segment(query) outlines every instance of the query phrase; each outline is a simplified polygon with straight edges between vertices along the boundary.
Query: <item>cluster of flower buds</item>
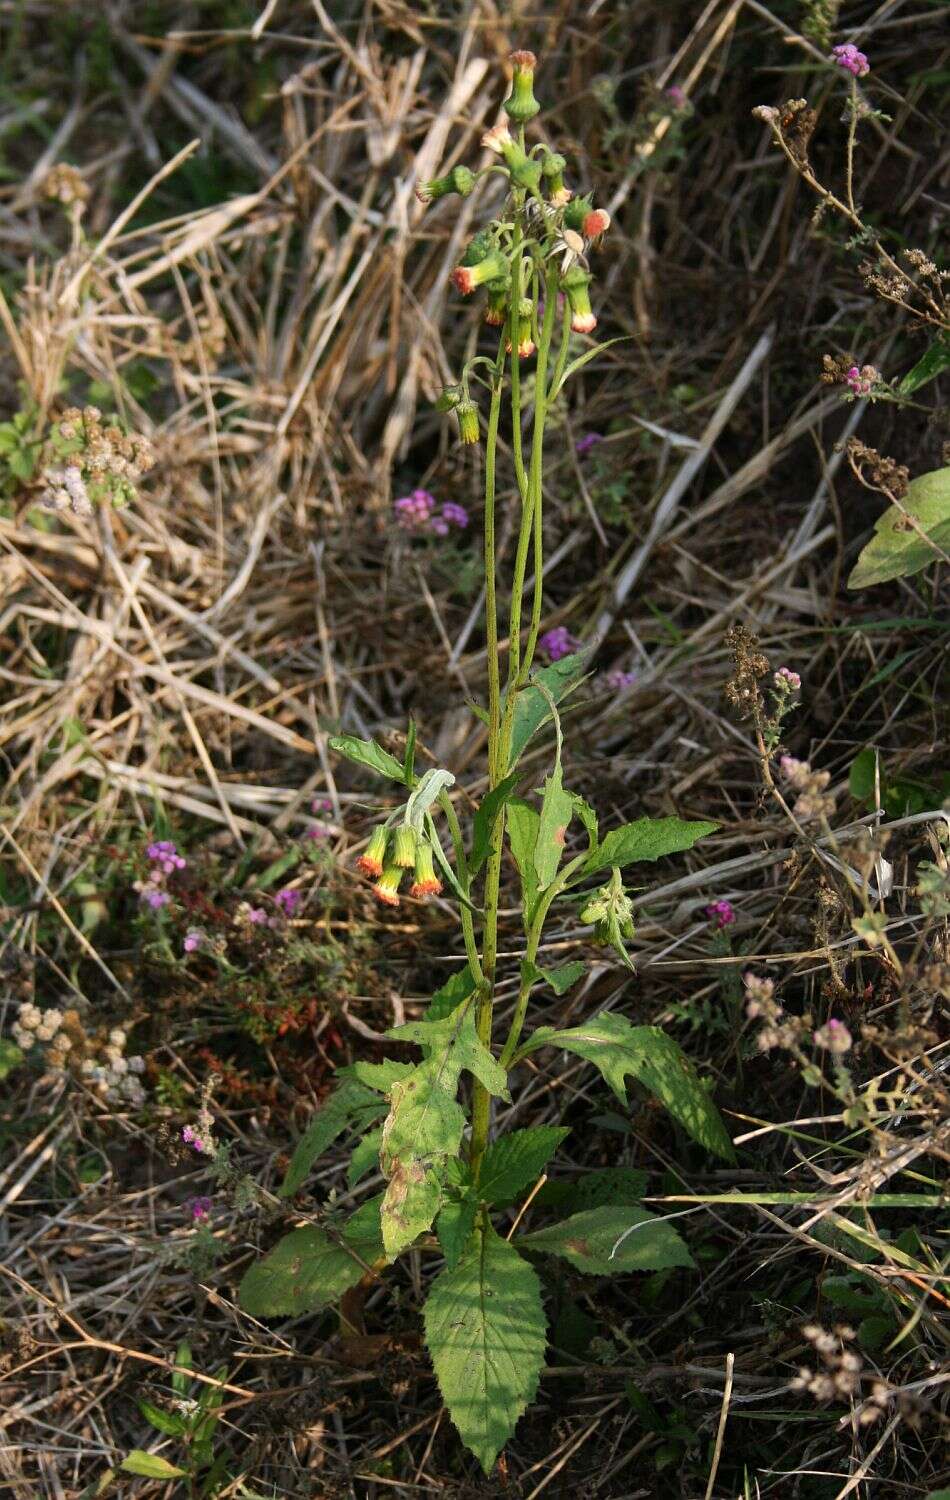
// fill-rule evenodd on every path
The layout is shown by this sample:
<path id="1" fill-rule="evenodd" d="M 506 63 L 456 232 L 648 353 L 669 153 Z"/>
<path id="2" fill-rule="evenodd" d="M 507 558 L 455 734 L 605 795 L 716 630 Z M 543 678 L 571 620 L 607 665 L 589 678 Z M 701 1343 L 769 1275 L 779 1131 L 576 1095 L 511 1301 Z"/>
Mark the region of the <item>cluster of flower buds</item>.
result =
<path id="1" fill-rule="evenodd" d="M 61 1030 L 64 1018 L 63 1013 L 55 1008 L 44 1011 L 31 1002 L 21 1004 L 17 1019 L 12 1028 L 13 1039 L 26 1052 L 37 1042 L 48 1043 L 47 1060 L 55 1065 L 61 1065 L 72 1045 L 69 1036 Z"/>
<path id="2" fill-rule="evenodd" d="M 482 287 L 487 291 L 486 323 L 506 330 L 507 351 L 525 359 L 535 354 L 542 308 L 537 282 L 540 267 L 554 259 L 562 276 L 560 290 L 569 307 L 571 330 L 585 335 L 593 331 L 597 321 L 590 304 L 590 276 L 585 257 L 611 226 L 608 213 L 593 206 L 590 196 L 577 197 L 565 183 L 566 159 L 543 142 L 526 147 L 523 127 L 540 112 L 534 89 L 535 56 L 521 49 L 511 54 L 511 87 L 504 104 L 505 117 L 482 135 L 481 145 L 497 159 L 489 170 L 505 173 L 515 201 L 515 214 L 523 213 L 531 229 L 526 240 L 513 235 L 509 213 L 475 235 L 450 276 L 455 289 L 465 297 Z M 459 166 L 447 174 L 419 186 L 416 194 L 425 204 L 453 194 L 467 196 L 475 187 L 476 175 Z M 478 442 L 478 414 L 466 393 L 456 392 L 455 400 L 445 394 L 438 409 L 456 411 L 462 443 Z M 526 270 L 533 287 L 528 296 L 522 286 Z"/>
<path id="3" fill-rule="evenodd" d="M 786 755 L 781 757 L 779 764 L 782 775 L 791 787 L 799 794 L 793 808 L 795 814 L 804 819 L 830 816 L 835 807 L 835 796 L 827 791 L 830 780 L 830 773 L 826 771 L 814 771 L 809 764 Z"/>
<path id="4" fill-rule="evenodd" d="M 145 851 L 150 867 L 145 881 L 136 881 L 133 888 L 138 892 L 141 903 L 156 912 L 168 905 L 171 897 L 167 887 L 167 879 L 186 868 L 187 860 L 178 852 L 175 843 L 169 840 L 150 842 Z"/>
<path id="5" fill-rule="evenodd" d="M 399 906 L 399 888 L 408 870 L 414 872 L 408 894 L 423 901 L 442 892 L 442 885 L 435 873 L 433 848 L 427 837 L 406 821 L 393 828 L 382 824 L 375 829 L 365 851 L 357 860 L 357 868 L 374 880 L 373 893 L 382 904 L 392 907 Z"/>
<path id="6" fill-rule="evenodd" d="M 111 1103 L 126 1102 L 140 1108 L 145 1102 L 145 1092 L 139 1078 L 145 1072 L 145 1062 L 141 1056 L 126 1057 L 127 1034 L 122 1028 L 116 1027 L 111 1030 L 102 1052 L 102 1061 L 97 1061 L 95 1056 L 88 1056 L 83 1059 L 80 1070 L 84 1078 L 105 1101 Z"/>
<path id="7" fill-rule="evenodd" d="M 580 913 L 579 919 L 582 923 L 594 925 L 593 941 L 598 944 L 612 947 L 628 966 L 633 967 L 625 946 L 632 939 L 635 932 L 632 903 L 625 893 L 618 867 L 613 867 L 609 882 L 591 895 Z"/>
<path id="8" fill-rule="evenodd" d="M 870 69 L 868 58 L 852 42 L 834 46 L 829 60 L 844 71 L 857 78 L 867 75 Z"/>
<path id="9" fill-rule="evenodd" d="M 94 406 L 68 409 L 52 431 L 46 449 L 43 474 L 47 487 L 41 501 L 46 508 L 58 511 L 69 510 L 80 516 L 91 516 L 97 503 L 106 502 L 118 507 L 136 498 L 135 481 L 155 463 L 152 445 L 142 436 L 125 434 L 115 425 L 102 426 L 102 412 Z"/>

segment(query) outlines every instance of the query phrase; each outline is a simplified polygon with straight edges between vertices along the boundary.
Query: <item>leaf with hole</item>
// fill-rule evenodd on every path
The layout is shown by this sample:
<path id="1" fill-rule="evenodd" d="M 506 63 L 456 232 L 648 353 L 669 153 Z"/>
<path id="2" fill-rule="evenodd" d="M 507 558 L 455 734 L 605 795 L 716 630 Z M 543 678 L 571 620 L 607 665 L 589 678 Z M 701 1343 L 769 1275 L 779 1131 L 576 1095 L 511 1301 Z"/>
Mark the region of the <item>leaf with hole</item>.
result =
<path id="1" fill-rule="evenodd" d="M 537 1274 L 509 1243 L 499 1237 L 489 1225 L 480 1224 L 455 1268 L 447 1268 L 435 1279 L 424 1308 L 425 1337 L 445 1405 L 462 1440 L 488 1474 L 537 1388 L 544 1357 L 546 1324 Z"/>

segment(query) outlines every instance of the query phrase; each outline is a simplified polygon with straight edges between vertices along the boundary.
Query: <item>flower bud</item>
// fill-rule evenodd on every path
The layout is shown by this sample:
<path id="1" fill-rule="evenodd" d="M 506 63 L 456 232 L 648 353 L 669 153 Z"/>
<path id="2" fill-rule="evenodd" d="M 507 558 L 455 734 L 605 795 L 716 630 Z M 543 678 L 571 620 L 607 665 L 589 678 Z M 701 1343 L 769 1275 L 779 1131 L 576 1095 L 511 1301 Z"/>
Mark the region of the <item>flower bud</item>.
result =
<path id="1" fill-rule="evenodd" d="M 613 867 L 610 882 L 591 895 L 580 914 L 580 921 L 594 925 L 592 940 L 597 944 L 612 947 L 628 966 L 632 966 L 624 944 L 634 937 L 633 907 L 621 883 L 619 868 Z"/>
<path id="2" fill-rule="evenodd" d="M 463 400 L 456 406 L 456 414 L 458 421 L 460 442 L 467 445 L 478 444 L 480 435 L 478 409 L 475 403 L 469 400 Z"/>
<path id="3" fill-rule="evenodd" d="M 507 321 L 507 313 L 508 283 L 505 279 L 488 285 L 488 304 L 486 308 L 484 320 L 488 325 L 499 327 Z"/>
<path id="4" fill-rule="evenodd" d="M 385 868 L 380 878 L 372 889 L 379 903 L 396 908 L 399 904 L 398 890 L 403 874 L 403 869 L 396 865 L 390 865 Z"/>
<path id="5" fill-rule="evenodd" d="M 386 828 L 381 824 L 373 832 L 366 850 L 356 861 L 357 868 L 374 879 L 381 875 L 386 857 L 389 836 Z"/>
<path id="6" fill-rule="evenodd" d="M 472 191 L 477 180 L 475 174 L 468 168 L 463 165 L 459 165 L 446 175 L 440 178 L 433 179 L 426 183 L 417 185 L 415 195 L 419 201 L 425 204 L 456 193 L 466 198 Z"/>
<path id="7" fill-rule="evenodd" d="M 481 145 L 503 158 L 513 182 L 522 188 L 538 190 L 541 178 L 541 164 L 529 157 L 511 135 L 506 124 L 501 123 L 485 133 L 481 139 Z"/>
<path id="8" fill-rule="evenodd" d="M 593 209 L 585 215 L 582 223 L 581 232 L 587 240 L 597 240 L 606 232 L 610 225 L 610 217 L 604 210 Z"/>
<path id="9" fill-rule="evenodd" d="M 590 194 L 580 198 L 572 198 L 565 209 L 563 222 L 566 227 L 579 233 L 583 231 L 584 220 L 592 211 L 592 200 Z"/>
<path id="10" fill-rule="evenodd" d="M 462 388 L 458 385 L 445 387 L 435 403 L 435 410 L 442 412 L 455 410 L 462 399 Z"/>
<path id="11" fill-rule="evenodd" d="M 572 193 L 565 185 L 563 179 L 563 173 L 566 166 L 565 158 L 558 153 L 548 152 L 542 162 L 542 171 L 549 200 L 552 205 L 559 207 L 566 205 L 572 197 Z"/>
<path id="12" fill-rule="evenodd" d="M 419 839 L 416 850 L 414 873 L 414 882 L 410 888 L 410 895 L 419 899 L 426 899 L 430 896 L 440 894 L 443 887 L 435 873 L 433 861 L 433 850 L 427 841 Z"/>
<path id="13" fill-rule="evenodd" d="M 574 332 L 591 333 L 596 326 L 597 320 L 591 309 L 589 294 L 590 274 L 580 267 L 575 265 L 568 270 L 561 279 L 561 287 L 568 299 L 571 312 L 571 327 Z"/>
<path id="14" fill-rule="evenodd" d="M 532 52 L 525 50 L 513 52 L 509 59 L 513 67 L 512 86 L 511 93 L 504 103 L 505 110 L 509 117 L 519 123 L 525 123 L 536 115 L 541 109 L 533 94 L 534 71 L 536 66 L 536 57 Z"/>
<path id="15" fill-rule="evenodd" d="M 506 276 L 507 272 L 507 263 L 499 250 L 492 250 L 484 258 L 473 264 L 461 264 L 454 269 L 450 278 L 453 284 L 461 294 L 467 296 L 477 287 Z"/>
<path id="16" fill-rule="evenodd" d="M 529 298 L 523 298 L 519 304 L 518 321 L 518 352 L 519 358 L 527 358 L 534 354 L 536 348 L 532 335 L 532 324 L 533 304 Z M 510 339 L 506 341 L 506 350 L 511 353 L 511 344 Z"/>
<path id="17" fill-rule="evenodd" d="M 395 833 L 393 859 L 393 863 L 401 869 L 412 868 L 415 864 L 417 841 L 417 835 L 415 830 L 408 822 L 397 826 Z"/>

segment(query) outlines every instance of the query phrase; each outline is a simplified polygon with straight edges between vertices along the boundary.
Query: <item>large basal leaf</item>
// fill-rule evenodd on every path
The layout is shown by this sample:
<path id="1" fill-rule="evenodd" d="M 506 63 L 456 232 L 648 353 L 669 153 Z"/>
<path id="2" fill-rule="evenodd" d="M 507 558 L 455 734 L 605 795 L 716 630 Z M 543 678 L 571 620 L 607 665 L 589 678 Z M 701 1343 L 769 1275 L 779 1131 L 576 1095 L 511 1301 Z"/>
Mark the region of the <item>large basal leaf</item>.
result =
<path id="1" fill-rule="evenodd" d="M 900 577 L 912 576 L 938 559 L 938 553 L 917 530 L 910 528 L 899 509 L 892 505 L 876 521 L 872 538 L 863 549 L 846 585 L 851 589 L 865 588 Z M 950 466 L 920 476 L 911 483 L 901 503 L 903 509 L 916 520 L 921 531 L 944 553 L 950 552 Z"/>
<path id="2" fill-rule="evenodd" d="M 509 766 L 513 768 L 536 731 L 551 718 L 550 698 L 557 704 L 578 685 L 585 673 L 586 657 L 579 652 L 564 657 L 534 674 L 534 681 L 542 683 L 547 692 L 547 698 L 536 686 L 530 685 L 519 693 L 514 711 Z"/>
<path id="3" fill-rule="evenodd" d="M 425 1337 L 443 1398 L 461 1439 L 488 1473 L 537 1388 L 544 1357 L 546 1327 L 538 1276 L 516 1250 L 485 1224 L 477 1229 L 456 1267 L 445 1269 L 434 1282 L 424 1308 Z"/>
<path id="4" fill-rule="evenodd" d="M 312 1166 L 334 1140 L 355 1122 L 366 1126 L 381 1118 L 386 1113 L 385 1104 L 365 1083 L 352 1076 L 342 1078 L 336 1089 L 318 1110 L 306 1131 L 296 1146 L 279 1192 L 280 1197 L 289 1197 L 296 1193 L 306 1180 Z"/>
<path id="5" fill-rule="evenodd" d="M 622 1017 L 604 1012 L 582 1026 L 562 1031 L 544 1027 L 535 1031 L 523 1051 L 527 1053 L 547 1045 L 565 1049 L 595 1064 L 619 1100 L 626 1102 L 625 1076 L 631 1075 L 658 1098 L 686 1130 L 709 1151 L 731 1161 L 735 1158 L 732 1144 L 717 1109 L 703 1087 L 690 1062 L 674 1039 L 658 1028 L 650 1026 L 633 1027 Z"/>
<path id="6" fill-rule="evenodd" d="M 380 1222 L 381 1197 L 363 1204 L 337 1236 L 313 1225 L 291 1231 L 265 1256 L 247 1270 L 240 1285 L 238 1300 L 244 1310 L 256 1317 L 294 1316 L 317 1311 L 333 1303 L 350 1287 L 358 1283 L 366 1268 L 383 1255 Z"/>
<path id="7" fill-rule="evenodd" d="M 684 1242 L 672 1225 L 641 1208 L 617 1206 L 603 1206 L 579 1213 L 557 1224 L 520 1236 L 517 1243 L 529 1249 L 562 1256 L 584 1273 L 602 1275 L 693 1266 L 694 1262 Z"/>
<path id="8" fill-rule="evenodd" d="M 404 766 L 390 754 L 372 740 L 364 740 L 352 735 L 330 736 L 329 743 L 332 749 L 352 762 L 361 765 L 404 785 Z"/>
<path id="9" fill-rule="evenodd" d="M 715 831 L 719 827 L 718 823 L 703 821 L 686 821 L 669 816 L 660 819 L 642 818 L 609 832 L 585 862 L 582 873 L 587 876 L 598 870 L 615 866 L 622 868 L 631 863 L 653 861 L 665 855 L 689 849 L 700 839 Z"/>
<path id="10" fill-rule="evenodd" d="M 478 1188 L 479 1196 L 490 1205 L 503 1205 L 511 1202 L 523 1189 L 534 1184 L 560 1143 L 570 1133 L 567 1127 L 541 1126 L 512 1131 L 490 1143 L 482 1161 Z"/>

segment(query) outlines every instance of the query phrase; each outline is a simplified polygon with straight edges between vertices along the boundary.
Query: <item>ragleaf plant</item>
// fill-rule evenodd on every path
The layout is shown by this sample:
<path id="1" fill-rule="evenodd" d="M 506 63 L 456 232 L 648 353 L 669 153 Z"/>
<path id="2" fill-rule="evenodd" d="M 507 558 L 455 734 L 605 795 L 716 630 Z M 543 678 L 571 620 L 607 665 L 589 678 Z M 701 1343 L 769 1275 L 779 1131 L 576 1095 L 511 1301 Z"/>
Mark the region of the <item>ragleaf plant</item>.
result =
<path id="1" fill-rule="evenodd" d="M 375 1280 L 386 1265 L 411 1248 L 443 1259 L 424 1304 L 425 1337 L 445 1403 L 463 1441 L 488 1472 L 538 1386 L 547 1341 L 541 1284 L 528 1255 L 555 1255 L 594 1275 L 691 1265 L 688 1249 L 674 1228 L 643 1209 L 601 1204 L 531 1233 L 499 1233 L 499 1216 L 515 1211 L 515 1224 L 566 1129 L 519 1128 L 492 1140 L 492 1100 L 507 1101 L 520 1061 L 546 1047 L 591 1062 L 623 1103 L 629 1078 L 637 1079 L 706 1150 L 730 1160 L 733 1148 L 718 1113 L 679 1045 L 660 1029 L 608 1012 L 565 1030 L 544 1026 L 524 1035 L 532 994 L 543 986 L 561 995 L 586 971 L 579 960 L 548 970 L 539 961 L 542 932 L 555 901 L 573 900 L 594 941 L 611 946 L 628 966 L 634 912 L 620 875 L 625 867 L 689 848 L 717 827 L 711 822 L 642 818 L 601 835 L 595 810 L 565 784 L 558 707 L 586 674 L 582 652 L 533 671 L 542 616 L 544 439 L 547 413 L 570 377 L 598 353 L 597 346 L 578 351 L 571 335 L 592 333 L 590 249 L 609 227 L 608 215 L 564 186 L 565 161 L 542 143 L 527 147 L 524 126 L 537 112 L 531 53 L 517 52 L 504 122 L 483 136 L 507 191 L 499 216 L 476 234 L 451 277 L 462 296 L 486 289 L 486 322 L 500 331 L 493 355 L 474 355 L 438 404 L 457 417 L 462 442 L 478 442 L 483 424 L 474 393 L 487 390 L 484 519 L 487 668 L 488 789 L 465 836 L 449 793 L 455 777 L 441 767 L 416 775 L 412 725 L 402 761 L 374 742 L 343 735 L 330 741 L 337 753 L 405 788 L 405 801 L 373 834 L 358 863 L 383 905 L 398 907 L 404 880 L 417 900 L 449 890 L 456 897 L 466 962 L 433 997 L 423 1017 L 391 1029 L 390 1039 L 419 1048 L 421 1061 L 358 1062 L 340 1071 L 338 1085 L 294 1151 L 281 1192 L 286 1198 L 300 1190 L 317 1158 L 342 1134 L 357 1137 L 347 1181 L 352 1188 L 378 1165 L 386 1187 L 350 1216 L 295 1229 L 245 1274 L 240 1301 L 256 1317 L 316 1312 Z M 507 851 L 519 873 L 525 948 L 516 1000 L 505 1035 L 495 1036 L 500 880 Z M 512 447 L 520 516 L 507 615 L 507 675 L 502 684 L 496 533 L 497 455 L 503 412 Z M 519 763 L 528 745 L 549 724 L 554 728 L 553 762 L 533 798 Z M 458 168 L 418 192 L 425 203 L 473 191 L 481 175 Z M 522 362 L 535 358 L 530 423 L 522 407 Z M 444 819 L 452 854 L 443 849 L 436 818 Z M 580 833 L 576 853 L 568 837 L 572 823 Z M 529 558 L 535 583 L 526 601 Z"/>

